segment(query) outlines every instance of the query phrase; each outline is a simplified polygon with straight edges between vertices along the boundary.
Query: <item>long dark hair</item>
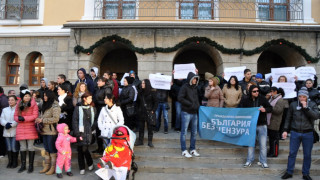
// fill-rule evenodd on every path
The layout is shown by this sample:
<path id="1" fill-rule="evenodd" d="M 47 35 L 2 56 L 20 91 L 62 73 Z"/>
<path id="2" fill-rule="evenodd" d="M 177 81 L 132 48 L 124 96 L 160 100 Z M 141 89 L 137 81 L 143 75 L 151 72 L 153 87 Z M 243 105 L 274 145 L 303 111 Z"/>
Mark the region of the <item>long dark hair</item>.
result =
<path id="1" fill-rule="evenodd" d="M 93 95 L 89 92 L 84 93 L 81 97 L 81 102 L 84 106 L 84 99 L 90 96 L 91 96 Z M 93 107 L 95 106 L 92 100 L 91 104 L 88 104 Z"/>
<path id="2" fill-rule="evenodd" d="M 144 92 L 145 96 L 146 95 L 150 94 L 152 89 L 151 84 L 149 79 L 145 79 L 143 80 L 145 83 L 145 88 L 143 88 L 145 89 L 141 88 L 142 92 Z"/>
<path id="3" fill-rule="evenodd" d="M 227 88 L 230 89 L 231 87 L 231 79 L 234 78 L 236 83 L 235 84 L 235 88 L 238 92 L 239 86 L 239 82 L 236 76 L 231 76 L 228 82 L 227 83 Z"/>
<path id="4" fill-rule="evenodd" d="M 52 105 L 54 102 L 56 98 L 55 94 L 54 92 L 50 90 L 46 90 L 44 93 L 44 96 L 47 96 L 47 101 L 44 101 L 41 111 L 43 113 L 48 109 L 52 107 Z"/>
<path id="5" fill-rule="evenodd" d="M 117 101 L 114 95 L 110 93 L 107 93 L 105 97 L 105 98 L 110 99 L 111 99 L 114 105 L 119 106 L 120 106 L 120 105 L 119 101 Z"/>

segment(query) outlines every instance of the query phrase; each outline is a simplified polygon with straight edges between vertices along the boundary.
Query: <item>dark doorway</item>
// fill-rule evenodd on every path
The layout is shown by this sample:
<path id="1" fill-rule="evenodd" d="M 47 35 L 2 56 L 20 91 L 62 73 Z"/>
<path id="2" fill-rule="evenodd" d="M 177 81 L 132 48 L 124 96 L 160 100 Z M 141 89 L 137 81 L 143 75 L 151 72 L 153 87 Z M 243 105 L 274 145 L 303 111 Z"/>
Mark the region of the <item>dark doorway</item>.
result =
<path id="1" fill-rule="evenodd" d="M 271 73 L 271 68 L 274 68 L 287 67 L 287 65 L 285 61 L 281 56 L 274 52 L 267 50 L 268 51 L 264 51 L 260 56 L 258 60 L 258 65 L 257 63 L 258 69 L 257 67 L 257 72 L 263 74 Z"/>
<path id="2" fill-rule="evenodd" d="M 100 69 L 100 76 L 101 76 L 108 70 L 117 73 L 119 81 L 122 78 L 123 74 L 132 70 L 136 72 L 137 72 L 137 58 L 135 54 L 135 53 L 130 50 L 126 49 L 116 49 L 107 53 L 104 57 L 101 62 Z"/>

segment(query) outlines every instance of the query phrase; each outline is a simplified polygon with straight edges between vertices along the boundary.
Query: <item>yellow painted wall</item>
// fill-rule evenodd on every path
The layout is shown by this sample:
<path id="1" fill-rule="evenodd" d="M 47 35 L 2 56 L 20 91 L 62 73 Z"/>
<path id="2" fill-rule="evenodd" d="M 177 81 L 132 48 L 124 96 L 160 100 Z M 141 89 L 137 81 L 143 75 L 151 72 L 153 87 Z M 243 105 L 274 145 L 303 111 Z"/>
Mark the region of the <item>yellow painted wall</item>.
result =
<path id="1" fill-rule="evenodd" d="M 80 20 L 81 18 L 84 14 L 84 0 L 45 0 L 44 25 L 61 25 L 71 20 Z"/>
<path id="2" fill-rule="evenodd" d="M 312 18 L 313 18 L 315 22 L 320 23 L 320 0 L 313 0 L 312 3 Z"/>

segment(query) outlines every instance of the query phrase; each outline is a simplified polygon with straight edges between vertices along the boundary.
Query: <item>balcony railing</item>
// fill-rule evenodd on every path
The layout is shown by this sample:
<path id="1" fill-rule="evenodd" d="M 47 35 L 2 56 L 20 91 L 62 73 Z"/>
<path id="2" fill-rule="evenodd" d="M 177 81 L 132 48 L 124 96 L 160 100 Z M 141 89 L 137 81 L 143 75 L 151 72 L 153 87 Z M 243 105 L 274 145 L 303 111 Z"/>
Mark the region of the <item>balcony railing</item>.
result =
<path id="1" fill-rule="evenodd" d="M 15 19 L 19 20 L 24 19 L 38 19 L 39 13 L 39 0 L 0 0 L 0 19 Z"/>
<path id="2" fill-rule="evenodd" d="M 303 1 L 299 0 L 95 0 L 95 10 L 94 15 L 95 19 L 128 19 L 151 20 L 171 20 L 188 19 L 211 20 L 230 21 L 240 19 L 242 22 L 245 18 L 249 21 L 255 20 L 260 21 L 294 21 L 303 20 Z"/>

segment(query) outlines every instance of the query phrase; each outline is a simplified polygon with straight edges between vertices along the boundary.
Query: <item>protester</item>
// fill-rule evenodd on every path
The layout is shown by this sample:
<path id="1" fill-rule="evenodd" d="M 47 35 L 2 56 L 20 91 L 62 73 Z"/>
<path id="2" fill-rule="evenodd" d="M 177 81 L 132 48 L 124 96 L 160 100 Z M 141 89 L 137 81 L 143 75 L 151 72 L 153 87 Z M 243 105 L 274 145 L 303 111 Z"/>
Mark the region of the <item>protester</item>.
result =
<path id="1" fill-rule="evenodd" d="M 43 128 L 41 134 L 43 138 L 43 142 L 45 150 L 45 157 L 44 155 L 45 161 L 44 166 L 40 173 L 46 173 L 46 175 L 51 175 L 55 173 L 56 165 L 57 151 L 55 146 L 55 142 L 57 138 L 57 132 L 56 128 L 57 124 L 59 121 L 61 110 L 58 103 L 55 99 L 56 99 L 54 92 L 50 90 L 48 90 L 44 92 L 44 102 L 41 111 L 41 115 L 40 117 L 36 119 L 36 123 L 41 123 L 43 124 Z"/>
<path id="2" fill-rule="evenodd" d="M 133 80 L 132 85 L 134 86 L 138 89 L 140 87 L 141 81 L 140 81 L 138 76 L 132 69 L 129 73 L 129 76 L 135 79 Z"/>
<path id="3" fill-rule="evenodd" d="M 16 141 L 16 129 L 17 123 L 14 119 L 14 114 L 16 106 L 17 100 L 16 96 L 10 95 L 12 96 L 8 96 L 8 99 L 9 107 L 4 108 L 2 111 L 0 119 L 1 125 L 5 128 L 3 132 L 3 137 L 5 137 L 7 154 L 8 156 L 8 163 L 7 168 L 16 168 L 18 165 L 18 159 L 17 161 L 18 155 L 18 151 Z M 3 146 L 0 147 L 3 148 Z"/>
<path id="4" fill-rule="evenodd" d="M 81 176 L 85 174 L 85 159 L 88 166 L 89 171 L 92 171 L 94 169 L 93 162 L 91 155 L 89 151 L 89 147 L 92 142 L 93 137 L 92 139 L 93 134 L 92 133 L 96 128 L 96 124 L 97 124 L 95 120 L 97 115 L 96 110 L 96 109 L 92 100 L 92 96 L 90 93 L 86 93 L 81 96 L 81 101 L 82 99 L 81 105 L 77 106 L 74 111 L 73 116 L 73 121 L 72 119 L 74 135 L 78 138 L 82 137 L 82 141 L 81 141 L 77 143 L 78 147 L 77 146 L 78 156 L 78 163 Z"/>
<path id="5" fill-rule="evenodd" d="M 111 82 L 108 84 L 112 84 L 112 93 L 115 97 L 117 101 L 118 98 L 119 96 L 119 83 L 121 82 L 119 82 L 115 79 L 112 77 L 112 73 L 110 71 L 106 71 L 106 73 L 104 73 L 104 78 L 108 79 L 108 82 Z"/>
<path id="6" fill-rule="evenodd" d="M 75 89 L 73 96 L 73 105 L 74 107 L 77 106 L 78 103 L 81 103 L 81 97 L 84 93 L 89 92 L 87 88 L 87 85 L 83 82 L 79 82 L 81 83 L 78 83 L 76 88 Z"/>
<path id="7" fill-rule="evenodd" d="M 94 83 L 91 79 L 91 78 L 87 76 L 86 71 L 84 68 L 80 68 L 77 72 L 78 79 L 75 83 L 75 87 L 77 87 L 77 84 L 80 82 L 84 82 L 87 86 L 88 90 L 92 95 L 94 92 Z"/>
<path id="8" fill-rule="evenodd" d="M 8 92 L 8 96 L 16 96 L 16 94 L 15 90 L 9 90 Z"/>
<path id="9" fill-rule="evenodd" d="M 0 116 L 1 114 L 3 109 L 9 106 L 8 102 L 8 98 L 7 97 L 4 93 L 4 91 L 2 87 L 0 85 Z M 4 127 L 0 126 L 0 147 L 3 147 L 1 148 L 0 149 L 0 157 L 4 157 L 6 153 L 6 148 L 4 148 L 5 146 L 5 138 L 3 136 L 3 128 Z"/>
<path id="10" fill-rule="evenodd" d="M 43 95 L 46 90 L 48 90 L 48 79 L 46 78 L 41 78 L 40 83 L 40 87 L 41 85 L 40 89 L 36 90 L 40 93 L 40 98 L 43 99 Z"/>
<path id="11" fill-rule="evenodd" d="M 156 96 L 158 104 L 156 111 L 155 110 L 156 116 L 156 123 L 155 132 L 157 132 L 160 130 L 161 122 L 161 114 L 163 115 L 164 123 L 164 133 L 167 134 L 168 132 L 168 124 L 169 120 L 168 115 L 168 111 L 170 108 L 169 104 L 168 103 L 168 98 L 169 92 L 168 90 L 158 89 L 156 91 Z"/>
<path id="12" fill-rule="evenodd" d="M 175 116 L 176 114 L 175 119 L 175 131 L 179 133 L 181 130 L 181 104 L 178 100 L 178 96 L 181 88 L 184 83 L 185 83 L 183 79 L 174 79 L 173 84 L 171 87 L 170 93 L 169 93 L 172 99 L 173 103 L 175 106 Z"/>
<path id="13" fill-rule="evenodd" d="M 199 81 L 198 86 L 198 93 L 200 101 L 200 104 L 204 106 L 206 106 L 208 101 L 208 100 L 205 96 L 205 91 L 206 87 L 208 87 L 209 82 L 209 78 L 213 78 L 214 76 L 213 74 L 209 72 L 205 72 L 205 78 L 202 84 L 201 85 Z"/>
<path id="14" fill-rule="evenodd" d="M 200 155 L 196 150 L 196 140 L 198 121 L 198 110 L 200 106 L 198 98 L 197 88 L 197 84 L 199 80 L 199 76 L 198 76 L 191 72 L 190 71 L 187 77 L 187 83 L 182 86 L 180 90 L 180 92 L 178 96 L 178 100 L 181 104 L 182 111 L 181 114 L 181 130 L 180 141 L 181 145 L 182 155 L 183 156 L 187 158 L 191 158 L 193 154 L 193 156 L 200 156 Z M 191 128 L 190 149 L 190 153 L 187 151 L 186 146 L 186 140 L 187 130 L 190 122 L 191 124 Z"/>
<path id="15" fill-rule="evenodd" d="M 228 107 L 229 108 L 233 107 L 233 108 L 238 106 L 242 97 L 242 90 L 240 85 L 239 84 L 238 80 L 236 76 L 231 76 L 229 80 L 226 85 L 225 84 L 222 90 L 223 95 L 224 99 L 224 107 Z"/>
<path id="16" fill-rule="evenodd" d="M 137 113 L 134 111 L 136 111 L 134 106 L 133 103 L 135 95 L 135 91 L 132 86 L 133 80 L 135 80 L 131 77 L 128 77 L 128 76 L 124 78 L 124 85 L 121 92 L 119 99 L 120 100 L 121 108 L 122 111 L 124 116 L 125 125 L 127 126 L 132 130 L 134 127 L 135 122 L 132 121 L 134 121 L 133 116 Z"/>
<path id="17" fill-rule="evenodd" d="M 262 168 L 269 168 L 268 164 L 267 163 L 267 149 L 266 145 L 267 141 L 267 122 L 266 113 L 268 113 L 272 112 L 272 107 L 264 96 L 260 95 L 258 86 L 254 85 L 251 85 L 249 89 L 249 95 L 242 99 L 240 102 L 239 106 L 243 108 L 250 107 L 259 107 L 260 114 L 259 115 L 256 130 L 257 136 L 259 143 L 259 150 L 260 152 L 258 165 L 261 165 Z M 251 166 L 254 160 L 255 152 L 255 147 L 248 147 L 248 154 L 246 163 L 244 165 L 245 168 Z"/>
<path id="18" fill-rule="evenodd" d="M 70 92 L 68 90 L 68 86 L 66 85 L 59 85 L 58 88 L 58 96 L 59 94 L 58 101 L 59 105 L 61 109 L 61 112 L 59 120 L 59 124 L 62 123 L 66 123 L 71 131 L 72 130 L 72 117 L 74 108 L 73 105 L 72 100 L 72 96 Z"/>
<path id="19" fill-rule="evenodd" d="M 141 87 L 138 94 L 138 101 L 137 99 L 138 104 L 139 124 L 140 122 L 139 137 L 136 146 L 143 145 L 145 124 L 147 124 L 148 134 L 148 146 L 150 147 L 154 147 L 152 143 L 153 135 L 153 130 L 154 124 L 152 123 L 156 120 L 155 115 L 157 108 L 159 108 L 158 104 L 158 100 L 156 92 L 154 89 L 152 89 L 150 81 L 148 79 L 144 79 L 141 84 Z"/>
<path id="20" fill-rule="evenodd" d="M 314 80 L 308 79 L 305 81 L 305 85 L 307 89 L 309 94 L 309 98 L 310 100 L 315 102 L 318 105 L 320 105 L 320 94 L 318 90 L 314 88 L 313 87 L 314 84 L 313 81 Z"/>
<path id="21" fill-rule="evenodd" d="M 257 84 L 257 87 L 258 85 L 261 92 L 259 93 L 264 96 L 266 96 L 270 91 L 270 87 L 269 83 L 264 80 L 262 75 L 261 73 L 257 73 L 255 76 Z"/>
<path id="22" fill-rule="evenodd" d="M 116 81 L 118 85 L 119 88 L 121 84 L 120 82 L 117 78 L 117 73 L 113 72 L 112 75 L 112 79 Z"/>
<path id="23" fill-rule="evenodd" d="M 244 72 L 244 76 L 243 80 L 240 81 L 239 84 L 240 85 L 242 90 L 246 90 L 247 86 L 250 82 L 255 82 L 251 80 L 251 70 L 249 69 L 245 69 Z M 245 92 L 242 93 L 245 94 Z"/>
<path id="24" fill-rule="evenodd" d="M 209 78 L 209 83 L 207 87 L 205 89 L 205 96 L 208 100 L 207 105 L 209 107 L 223 107 L 224 103 L 224 99 L 223 94 L 219 86 L 217 85 L 218 81 L 216 78 L 212 77 L 213 78 Z"/>
<path id="25" fill-rule="evenodd" d="M 311 160 L 312 156 L 311 156 L 313 145 L 314 136 L 313 135 L 313 124 L 315 120 L 319 118 L 319 111 L 317 106 L 315 102 L 308 100 L 309 94 L 306 87 L 302 87 L 298 93 L 298 100 L 291 103 L 288 112 L 285 122 L 284 131 L 282 135 L 285 140 L 287 138 L 288 130 L 291 129 L 290 134 L 291 132 L 290 139 L 290 149 L 288 159 L 287 169 L 285 173 L 281 178 L 284 179 L 292 178 L 294 170 L 296 157 L 301 143 L 302 143 L 304 156 L 303 158 L 302 175 L 304 180 L 311 180 L 310 174 Z"/>
<path id="26" fill-rule="evenodd" d="M 35 127 L 35 119 L 38 118 L 39 113 L 38 111 L 38 107 L 35 101 L 32 97 L 31 99 L 31 94 L 29 90 L 25 89 L 21 91 L 21 100 L 18 101 L 15 111 L 14 115 L 14 119 L 18 124 L 16 130 L 16 140 L 19 141 L 20 145 L 21 163 L 21 167 L 18 171 L 18 173 L 20 173 L 26 170 L 26 152 L 28 149 L 29 153 L 29 164 L 28 173 L 32 173 L 33 171 L 33 165 L 35 153 L 35 150 L 33 146 L 35 138 L 36 139 L 38 139 L 38 134 Z"/>
<path id="27" fill-rule="evenodd" d="M 277 87 L 271 87 L 271 96 L 269 100 L 270 105 L 273 107 L 271 113 L 267 113 L 268 130 L 269 142 L 269 151 L 267 155 L 267 157 L 278 157 L 279 151 L 279 131 L 281 123 L 284 110 L 284 108 L 289 105 L 287 105 L 288 102 L 284 100 L 282 94 L 279 93 L 283 91 L 282 88 L 278 88 L 281 90 L 279 91 Z"/>
<path id="28" fill-rule="evenodd" d="M 71 82 L 66 80 L 66 76 L 63 74 L 59 74 L 57 78 L 57 81 L 58 85 L 65 85 L 67 89 L 68 92 L 73 93 L 72 83 L 69 83 Z"/>
<path id="29" fill-rule="evenodd" d="M 48 84 L 48 90 L 53 91 L 55 95 L 57 101 L 58 96 L 57 89 L 57 83 L 53 81 L 49 81 Z"/>
<path id="30" fill-rule="evenodd" d="M 90 70 L 90 76 L 92 81 L 94 85 L 94 90 L 97 88 L 98 74 L 99 71 L 97 67 L 92 67 Z"/>

